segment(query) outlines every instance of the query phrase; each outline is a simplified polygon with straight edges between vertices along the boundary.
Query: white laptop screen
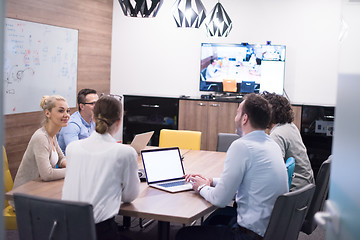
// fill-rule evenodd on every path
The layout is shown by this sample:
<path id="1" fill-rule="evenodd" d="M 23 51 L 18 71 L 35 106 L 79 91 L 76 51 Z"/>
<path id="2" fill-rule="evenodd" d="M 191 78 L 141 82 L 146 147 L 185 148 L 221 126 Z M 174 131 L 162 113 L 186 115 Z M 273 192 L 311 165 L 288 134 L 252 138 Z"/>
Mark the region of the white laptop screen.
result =
<path id="1" fill-rule="evenodd" d="M 151 183 L 168 180 L 182 178 L 184 174 L 184 170 L 182 165 L 180 153 L 178 148 L 168 148 L 166 149 L 146 150 L 141 152 L 142 157 L 145 171 L 146 173 L 148 183 Z"/>

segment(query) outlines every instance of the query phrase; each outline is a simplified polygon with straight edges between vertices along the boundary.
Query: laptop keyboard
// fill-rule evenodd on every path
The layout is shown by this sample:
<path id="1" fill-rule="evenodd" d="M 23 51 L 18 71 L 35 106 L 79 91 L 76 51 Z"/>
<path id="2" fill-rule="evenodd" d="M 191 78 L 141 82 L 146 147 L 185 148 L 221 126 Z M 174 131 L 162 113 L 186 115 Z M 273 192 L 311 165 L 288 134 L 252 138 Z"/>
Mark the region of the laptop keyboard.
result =
<path id="1" fill-rule="evenodd" d="M 159 186 L 166 187 L 171 187 L 184 185 L 188 183 L 189 182 L 187 182 L 183 180 L 181 181 L 179 181 L 167 183 L 158 184 Z"/>

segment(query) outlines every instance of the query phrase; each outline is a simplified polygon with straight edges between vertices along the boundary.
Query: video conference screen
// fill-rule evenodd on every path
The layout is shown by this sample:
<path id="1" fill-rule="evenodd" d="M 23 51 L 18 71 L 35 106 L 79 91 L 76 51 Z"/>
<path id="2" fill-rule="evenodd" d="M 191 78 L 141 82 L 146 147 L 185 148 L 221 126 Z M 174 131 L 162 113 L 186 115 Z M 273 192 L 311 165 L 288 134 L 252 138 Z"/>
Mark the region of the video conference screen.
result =
<path id="1" fill-rule="evenodd" d="M 285 62 L 286 47 L 281 45 L 253 44 L 229 44 L 201 43 L 201 61 L 200 84 L 200 91 L 231 92 L 245 93 L 254 92 L 264 92 L 262 91 L 274 92 L 282 95 L 284 86 Z"/>

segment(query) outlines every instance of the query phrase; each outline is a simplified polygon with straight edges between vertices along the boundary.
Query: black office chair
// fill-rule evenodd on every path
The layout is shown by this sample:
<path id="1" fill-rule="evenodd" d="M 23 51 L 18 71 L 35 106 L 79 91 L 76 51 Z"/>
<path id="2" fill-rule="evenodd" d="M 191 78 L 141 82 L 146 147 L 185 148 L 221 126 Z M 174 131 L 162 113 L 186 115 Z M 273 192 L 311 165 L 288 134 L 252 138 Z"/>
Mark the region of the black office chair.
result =
<path id="1" fill-rule="evenodd" d="M 70 240 L 87 239 L 92 240 L 96 240 L 96 233 L 93 215 L 93 209 L 91 204 L 86 203 L 66 201 L 50 199 L 15 193 L 14 198 L 19 236 L 20 239 L 33 240 L 61 240 L 65 239 Z"/>
<path id="2" fill-rule="evenodd" d="M 286 193 L 278 197 L 275 203 L 270 219 L 269 224 L 265 233 L 263 240 L 297 240 L 298 236 L 306 215 L 312 199 L 315 189 L 315 184 L 309 184 L 309 185 L 294 191 Z"/>
<path id="3" fill-rule="evenodd" d="M 227 152 L 227 151 L 230 146 L 232 142 L 239 138 L 240 138 L 240 136 L 236 134 L 226 133 L 218 133 L 217 146 L 216 151 L 221 152 Z"/>
<path id="4" fill-rule="evenodd" d="M 316 186 L 315 193 L 308 212 L 302 227 L 301 231 L 307 234 L 308 235 L 310 234 L 316 229 L 317 225 L 316 221 L 314 219 L 315 212 L 322 211 L 329 189 L 330 168 L 332 159 L 331 155 L 327 160 L 323 162 L 320 168 L 315 182 Z"/>

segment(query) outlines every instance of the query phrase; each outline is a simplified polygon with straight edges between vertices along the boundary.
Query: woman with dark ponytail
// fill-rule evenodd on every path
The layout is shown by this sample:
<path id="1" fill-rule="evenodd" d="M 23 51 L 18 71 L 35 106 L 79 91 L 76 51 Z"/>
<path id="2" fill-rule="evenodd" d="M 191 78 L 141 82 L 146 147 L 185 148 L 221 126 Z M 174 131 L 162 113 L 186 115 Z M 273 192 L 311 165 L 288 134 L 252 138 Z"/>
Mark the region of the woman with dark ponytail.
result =
<path id="1" fill-rule="evenodd" d="M 119 210 L 121 202 L 130 202 L 138 196 L 139 192 L 139 183 L 137 161 L 137 155 L 135 151 L 132 147 L 118 143 L 113 136 L 117 133 L 121 125 L 122 107 L 121 102 L 116 98 L 109 96 L 102 96 L 96 103 L 94 109 L 94 116 L 96 125 L 95 132 L 88 138 L 77 141 L 71 142 L 66 149 L 67 163 L 67 169 L 64 183 L 62 199 L 66 200 L 87 202 L 93 205 L 94 218 L 96 226 L 97 239 L 119 239 L 119 234 L 117 230 L 117 225 L 113 219 Z"/>

